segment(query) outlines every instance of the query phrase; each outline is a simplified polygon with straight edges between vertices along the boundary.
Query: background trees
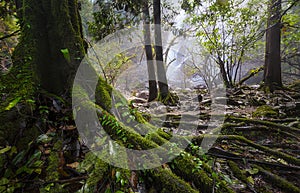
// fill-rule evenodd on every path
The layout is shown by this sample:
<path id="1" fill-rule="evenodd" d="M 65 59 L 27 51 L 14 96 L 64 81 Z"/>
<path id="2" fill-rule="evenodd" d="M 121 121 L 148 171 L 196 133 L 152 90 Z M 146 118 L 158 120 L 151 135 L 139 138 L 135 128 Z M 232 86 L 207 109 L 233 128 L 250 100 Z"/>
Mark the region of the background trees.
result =
<path id="1" fill-rule="evenodd" d="M 226 87 L 233 87 L 238 80 L 240 70 L 247 57 L 248 51 L 254 48 L 256 41 L 262 37 L 263 33 L 264 18 L 265 14 L 263 10 L 264 8 L 264 2 L 260 1 L 230 1 L 230 0 L 223 3 L 218 2 L 206 2 L 194 9 L 189 20 L 191 24 L 196 30 L 196 35 L 199 39 L 199 43 L 212 57 L 214 61 L 218 64 L 221 75 Z M 193 12 L 197 12 L 197 14 L 193 14 Z"/>

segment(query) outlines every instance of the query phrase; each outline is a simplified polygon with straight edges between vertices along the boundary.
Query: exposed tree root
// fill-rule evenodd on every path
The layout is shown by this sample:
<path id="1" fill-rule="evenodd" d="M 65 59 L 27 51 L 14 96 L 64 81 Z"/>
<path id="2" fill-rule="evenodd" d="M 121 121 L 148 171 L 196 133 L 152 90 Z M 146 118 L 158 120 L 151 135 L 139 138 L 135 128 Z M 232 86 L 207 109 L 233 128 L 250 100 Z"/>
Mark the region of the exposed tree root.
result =
<path id="1" fill-rule="evenodd" d="M 281 134 L 284 136 L 286 136 L 297 140 L 300 141 L 300 138 L 296 135 L 290 133 L 286 131 L 282 131 L 282 130 L 277 128 L 277 129 L 272 127 L 262 126 L 241 126 L 233 124 L 225 123 L 222 127 L 222 133 L 231 134 L 233 134 L 239 132 L 243 132 L 260 131 L 272 132 L 274 133 Z"/>
<path id="2" fill-rule="evenodd" d="M 270 181 L 273 185 L 282 189 L 289 193 L 300 193 L 300 189 L 291 183 L 287 181 L 287 180 L 276 175 L 266 170 L 259 166 L 255 165 L 255 167 L 259 169 L 259 170 L 263 175 L 267 181 Z"/>
<path id="3" fill-rule="evenodd" d="M 300 171 L 300 167 L 296 166 L 286 165 L 274 163 L 263 161 L 250 159 L 246 159 L 235 154 L 225 151 L 221 149 L 211 148 L 207 154 L 210 155 L 221 158 L 229 160 L 244 161 L 244 160 L 248 162 L 248 163 L 252 163 L 256 164 L 263 165 L 274 168 L 279 168 L 283 170 L 296 171 Z"/>
<path id="4" fill-rule="evenodd" d="M 269 121 L 257 120 L 245 118 L 230 116 L 226 118 L 228 119 L 227 120 L 235 121 L 239 122 L 243 122 L 248 123 L 262 125 L 269 127 L 277 128 L 287 132 L 294 132 L 300 134 L 300 129 L 293 127 L 288 126 L 276 123 L 271 122 Z"/>
<path id="5" fill-rule="evenodd" d="M 274 150 L 264 146 L 257 144 L 250 140 L 242 136 L 236 135 L 203 135 L 192 138 L 194 139 L 192 140 L 195 141 L 199 144 L 200 144 L 204 137 L 211 138 L 215 138 L 218 140 L 235 140 L 246 143 L 248 145 L 257 149 L 265 152 L 275 156 L 279 158 L 281 158 L 290 163 L 295 165 L 300 166 L 300 160 L 289 155 L 288 154 L 277 151 Z"/>
<path id="6" fill-rule="evenodd" d="M 187 183 L 181 179 L 169 170 L 168 169 L 156 168 L 157 169 L 150 170 L 149 173 L 150 173 L 153 180 L 154 180 L 155 188 L 158 192 L 167 192 L 190 193 L 197 193 L 198 191 L 194 189 Z"/>
<path id="7" fill-rule="evenodd" d="M 238 165 L 233 161 L 228 161 L 228 165 L 233 173 L 234 176 L 243 182 L 246 183 L 248 188 L 254 192 L 256 192 L 253 186 L 249 180 L 248 180 L 247 176 L 243 173 L 241 171 Z"/>

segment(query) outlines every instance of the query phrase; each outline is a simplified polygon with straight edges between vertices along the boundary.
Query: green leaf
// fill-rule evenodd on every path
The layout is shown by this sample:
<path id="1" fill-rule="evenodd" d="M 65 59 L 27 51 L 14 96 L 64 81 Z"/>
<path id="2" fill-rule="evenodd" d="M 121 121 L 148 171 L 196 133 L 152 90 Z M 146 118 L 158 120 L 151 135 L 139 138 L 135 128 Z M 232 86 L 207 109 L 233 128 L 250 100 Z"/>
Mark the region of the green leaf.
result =
<path id="1" fill-rule="evenodd" d="M 120 178 L 121 174 L 121 172 L 117 171 L 115 175 L 116 175 L 117 182 Z"/>
<path id="2" fill-rule="evenodd" d="M 258 173 L 260 171 L 256 168 L 252 168 L 254 169 L 250 169 L 246 170 L 250 173 L 249 174 L 253 175 Z"/>
<path id="3" fill-rule="evenodd" d="M 16 98 L 12 101 L 11 101 L 7 107 L 6 106 L 5 110 L 9 110 L 13 108 L 15 105 L 16 107 L 16 104 L 20 101 L 22 97 L 18 97 Z"/>
<path id="4" fill-rule="evenodd" d="M 0 185 L 5 185 L 9 183 L 9 180 L 6 178 L 1 178 L 0 181 Z"/>
<path id="5" fill-rule="evenodd" d="M 46 134 L 41 134 L 43 135 L 38 136 L 37 141 L 37 143 L 49 143 L 52 139 L 52 137 L 50 137 Z"/>
<path id="6" fill-rule="evenodd" d="M 8 152 L 11 148 L 11 146 L 6 146 L 5 148 L 1 149 L 0 150 L 0 154 L 2 154 Z"/>
<path id="7" fill-rule="evenodd" d="M 36 153 L 32 155 L 26 164 L 27 166 L 31 167 L 33 163 L 34 164 L 33 160 L 34 161 L 36 161 L 40 159 L 41 155 L 41 151 L 37 151 Z"/>
<path id="8" fill-rule="evenodd" d="M 110 188 L 107 188 L 105 192 L 106 193 L 111 193 L 111 192 Z"/>
<path id="9" fill-rule="evenodd" d="M 18 154 L 17 155 L 12 161 L 13 164 L 16 165 L 21 161 L 22 161 L 25 155 L 25 150 L 22 151 Z"/>
<path id="10" fill-rule="evenodd" d="M 250 184 L 251 182 L 252 186 L 254 184 L 254 180 L 253 180 L 252 176 L 249 176 L 247 179 Z"/>
<path id="11" fill-rule="evenodd" d="M 68 48 L 63 49 L 59 50 L 61 51 L 65 59 L 70 63 L 71 61 L 70 54 Z"/>
<path id="12" fill-rule="evenodd" d="M 232 184 L 233 183 L 231 179 L 230 180 L 229 176 L 225 175 L 223 177 L 226 182 L 230 184 Z"/>

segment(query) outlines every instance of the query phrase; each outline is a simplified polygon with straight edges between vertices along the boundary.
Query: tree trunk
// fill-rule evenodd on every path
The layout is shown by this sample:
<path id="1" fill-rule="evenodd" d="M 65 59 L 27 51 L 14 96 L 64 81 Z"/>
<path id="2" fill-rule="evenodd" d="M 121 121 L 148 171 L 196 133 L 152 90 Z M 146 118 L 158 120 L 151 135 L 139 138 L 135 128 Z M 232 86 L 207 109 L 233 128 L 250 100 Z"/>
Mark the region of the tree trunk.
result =
<path id="1" fill-rule="evenodd" d="M 166 75 L 166 73 L 163 61 L 163 51 L 162 46 L 161 27 L 161 4 L 160 0 L 153 0 L 154 23 L 155 25 L 154 30 L 155 28 L 155 48 L 157 72 L 157 76 L 159 89 L 160 95 L 163 99 L 166 98 L 169 92 L 168 87 Z"/>
<path id="2" fill-rule="evenodd" d="M 20 20 L 21 34 L 18 44 L 13 54 L 13 66 L 10 72 L 13 77 L 17 77 L 14 84 L 19 85 L 18 90 L 14 91 L 16 96 L 10 96 L 23 98 L 19 101 L 28 100 L 28 99 L 35 100 L 35 105 L 50 105 L 42 100 L 37 100 L 42 98 L 41 90 L 58 95 L 66 100 L 65 109 L 71 108 L 71 89 L 76 71 L 85 53 L 84 46 L 84 42 L 82 37 L 81 24 L 77 6 L 77 0 L 16 0 L 17 6 L 21 6 L 18 12 L 18 16 Z M 28 120 L 30 116 L 24 116 L 32 113 L 36 113 L 41 116 L 39 110 L 27 104 L 22 104 L 19 110 L 13 108 L 9 111 L 2 113 L 0 121 L 7 123 L 0 126 L 0 131 L 6 132 L 3 136 L 7 143 L 16 145 L 18 149 L 27 148 L 27 144 L 31 141 L 35 140 L 37 136 L 48 129 L 45 123 L 36 127 L 32 120 Z M 48 116 L 47 119 L 54 122 L 55 118 Z M 21 115 L 18 111 L 22 112 Z"/>
<path id="3" fill-rule="evenodd" d="M 280 13 L 281 9 L 281 0 L 271 0 L 270 2 L 269 13 L 269 17 L 267 26 L 266 37 L 265 63 L 264 74 L 264 82 L 266 87 L 270 89 L 270 91 L 272 91 L 277 87 L 281 87 L 282 85 L 281 72 L 281 60 L 280 51 L 281 31 L 280 33 L 281 27 L 280 19 L 281 15 Z"/>
<path id="4" fill-rule="evenodd" d="M 149 96 L 148 100 L 149 102 L 155 100 L 157 97 L 158 92 L 157 87 L 155 72 L 155 68 L 154 65 L 152 48 L 151 43 L 150 21 L 149 7 L 148 0 L 144 0 L 143 5 L 143 18 L 144 24 L 143 22 L 144 34 L 145 50 L 147 62 L 148 75 L 149 89 Z"/>
<path id="5" fill-rule="evenodd" d="M 217 64 L 219 65 L 219 66 L 221 74 L 223 81 L 224 84 L 226 88 L 231 88 L 233 86 L 231 81 L 229 80 L 227 74 L 230 72 L 226 72 L 225 68 L 225 64 L 223 60 L 219 57 L 218 58 Z"/>
<path id="6" fill-rule="evenodd" d="M 39 85 L 48 92 L 58 94 L 70 94 L 71 88 L 76 71 L 85 52 L 81 26 L 81 22 L 78 10 L 77 0 L 54 0 L 50 1 L 46 0 L 23 0 L 22 18 L 20 18 L 22 22 L 21 28 L 22 32 L 21 38 L 14 54 L 14 61 L 16 66 L 19 66 L 28 63 L 34 74 L 36 84 Z"/>

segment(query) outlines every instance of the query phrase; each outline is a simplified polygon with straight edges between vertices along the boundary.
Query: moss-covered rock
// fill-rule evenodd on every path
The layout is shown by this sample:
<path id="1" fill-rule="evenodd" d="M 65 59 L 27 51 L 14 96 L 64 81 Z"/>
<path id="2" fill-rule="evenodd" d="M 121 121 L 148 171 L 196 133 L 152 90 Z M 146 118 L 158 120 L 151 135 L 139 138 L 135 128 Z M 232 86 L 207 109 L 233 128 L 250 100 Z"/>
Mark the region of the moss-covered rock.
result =
<path id="1" fill-rule="evenodd" d="M 274 118 L 279 116 L 279 114 L 278 110 L 277 110 L 272 107 L 268 105 L 262 105 L 264 106 L 259 106 L 252 114 L 253 117 L 269 117 L 273 118 L 274 116 Z"/>

